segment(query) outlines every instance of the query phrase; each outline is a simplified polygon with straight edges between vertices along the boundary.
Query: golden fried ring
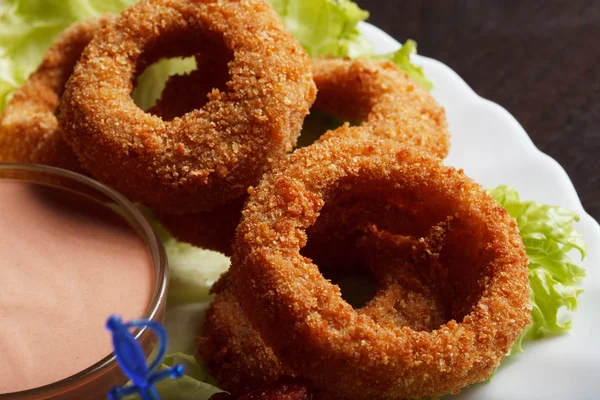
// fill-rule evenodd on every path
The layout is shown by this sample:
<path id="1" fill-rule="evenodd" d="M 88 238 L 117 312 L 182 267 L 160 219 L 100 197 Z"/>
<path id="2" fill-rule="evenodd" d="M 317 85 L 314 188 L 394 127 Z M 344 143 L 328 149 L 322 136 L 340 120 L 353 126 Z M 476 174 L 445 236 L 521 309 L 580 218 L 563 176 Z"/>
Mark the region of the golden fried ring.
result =
<path id="1" fill-rule="evenodd" d="M 205 211 L 240 196 L 295 145 L 304 118 L 315 97 L 315 89 L 308 56 L 285 28 L 275 12 L 265 0 L 213 1 L 143 0 L 125 11 L 109 29 L 105 29 L 87 46 L 66 88 L 61 109 L 62 123 L 66 138 L 83 164 L 95 177 L 119 190 L 130 198 L 145 204 L 155 211 L 179 214 Z M 234 54 L 229 66 L 230 77 L 226 91 L 214 90 L 209 94 L 209 101 L 201 108 L 168 122 L 143 111 L 131 99 L 132 81 L 149 60 L 156 60 L 163 50 L 167 56 L 186 56 L 202 50 L 208 42 L 221 44 Z"/>
<path id="2" fill-rule="evenodd" d="M 344 121 L 361 122 L 360 128 L 352 128 L 343 131 L 337 130 L 331 131 L 322 136 L 321 141 L 333 136 L 359 137 L 370 136 L 389 138 L 406 145 L 415 146 L 441 158 L 448 156 L 450 141 L 444 109 L 435 100 L 428 91 L 413 81 L 409 76 L 390 61 L 362 59 L 356 60 L 322 58 L 313 60 L 313 78 L 319 91 L 313 109 L 333 114 Z"/>
<path id="3" fill-rule="evenodd" d="M 487 379 L 497 367 L 530 319 L 529 289 L 527 275 L 527 260 L 515 221 L 478 185 L 460 171 L 443 165 L 439 159 L 390 141 L 330 139 L 298 151 L 264 177 L 247 202 L 237 231 L 231 270 L 231 278 L 236 295 L 247 316 L 277 356 L 320 390 L 331 393 L 333 397 L 359 399 L 394 399 L 435 397 L 460 391 L 465 386 Z M 306 228 L 314 224 L 324 204 L 351 193 L 362 198 L 383 198 L 414 210 L 421 222 L 431 227 L 445 221 L 449 224 L 439 255 L 440 264 L 444 267 L 451 300 L 450 313 L 455 318 L 432 332 L 417 331 L 410 328 L 379 324 L 372 318 L 355 310 L 342 299 L 339 289 L 323 277 L 316 265 L 299 253 L 306 242 Z"/>
<path id="4" fill-rule="evenodd" d="M 88 20 L 75 23 L 65 30 L 44 55 L 41 65 L 29 77 L 25 84 L 15 91 L 0 120 L 0 162 L 8 162 L 42 164 L 63 168 L 75 171 L 81 171 L 81 167 L 75 155 L 68 144 L 62 138 L 62 132 L 57 118 L 57 114 L 64 87 L 86 45 L 90 42 L 101 26 L 106 25 L 108 17 Z"/>
<path id="5" fill-rule="evenodd" d="M 407 326 L 417 330 L 431 331 L 447 321 L 447 311 L 439 290 L 444 281 L 432 282 L 436 264 L 427 243 L 408 239 L 401 235 L 393 235 L 377 231 L 366 232 L 347 247 L 331 248 L 329 252 L 344 253 L 356 246 L 354 263 L 363 261 L 382 288 L 359 312 L 370 316 L 380 323 Z M 263 340 L 261 334 L 254 328 L 241 307 L 231 285 L 229 274 L 225 274 L 210 291 L 216 295 L 207 311 L 202 332 L 198 340 L 200 355 L 220 387 L 236 395 L 243 395 L 285 376 L 298 376 L 297 372 L 281 361 Z M 354 265 L 337 264 L 332 266 L 325 261 L 327 270 L 334 269 L 338 278 L 348 274 Z M 355 233 L 355 226 L 347 233 Z"/>
<path id="6" fill-rule="evenodd" d="M 367 204 L 346 199 L 324 207 L 315 225 L 307 230 L 309 240 L 302 252 L 328 273 L 328 277 L 342 278 L 352 273 L 363 264 L 374 273 L 383 288 L 375 297 L 358 311 L 369 315 L 383 323 L 391 323 L 419 330 L 431 331 L 447 321 L 447 311 L 439 299 L 428 275 L 433 275 L 433 261 L 428 258 L 420 262 L 416 258 L 435 254 L 435 249 L 423 246 L 428 242 L 408 241 L 402 232 L 418 232 L 415 219 L 411 212 L 386 202 L 369 200 Z M 210 290 L 216 295 L 207 311 L 202 333 L 198 339 L 199 353 L 221 388 L 237 395 L 242 395 L 285 376 L 297 376 L 295 372 L 277 357 L 245 315 L 231 286 L 229 275 L 225 274 Z M 373 227 L 386 230 L 376 236 L 368 231 Z M 413 257 L 411 265 L 407 264 L 407 255 Z M 400 235 L 391 237 L 387 232 L 394 232 Z"/>

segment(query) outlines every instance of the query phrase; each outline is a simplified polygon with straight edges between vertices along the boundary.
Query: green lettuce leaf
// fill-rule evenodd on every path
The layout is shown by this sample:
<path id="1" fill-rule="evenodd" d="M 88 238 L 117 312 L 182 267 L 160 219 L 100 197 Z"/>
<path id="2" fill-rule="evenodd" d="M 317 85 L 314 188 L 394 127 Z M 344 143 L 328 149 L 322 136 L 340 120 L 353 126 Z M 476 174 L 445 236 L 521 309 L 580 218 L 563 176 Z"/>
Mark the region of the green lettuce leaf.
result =
<path id="1" fill-rule="evenodd" d="M 177 364 L 183 364 L 186 369 L 186 374 L 181 378 L 175 380 L 169 379 L 158 383 L 157 388 L 159 393 L 163 399 L 176 400 L 188 400 L 192 399 L 203 400 L 207 400 L 214 394 L 223 391 L 212 384 L 213 380 L 207 372 L 205 368 L 199 364 L 193 356 L 182 353 L 173 353 L 166 357 L 164 361 L 163 368 L 167 368 Z"/>
<path id="2" fill-rule="evenodd" d="M 44 53 L 59 34 L 72 23 L 79 20 L 107 13 L 116 13 L 135 2 L 135 0 L 4 0 L 0 2 L 0 112 L 4 107 L 15 89 L 24 83 L 27 78 L 37 67 L 41 61 Z"/>
<path id="3" fill-rule="evenodd" d="M 171 237 L 169 237 L 163 241 L 169 262 L 170 268 L 170 279 L 168 299 L 168 305 L 180 305 L 207 301 L 209 297 L 208 291 L 213 284 L 219 277 L 224 272 L 229 268 L 229 259 L 222 254 L 198 248 L 188 244 L 179 242 Z"/>
<path id="4" fill-rule="evenodd" d="M 385 59 L 388 59 L 396 64 L 401 69 L 405 71 L 413 80 L 429 90 L 433 89 L 433 83 L 426 78 L 422 68 L 413 64 L 410 59 L 411 54 L 417 54 L 417 45 L 415 41 L 411 40 L 407 40 L 399 50 L 392 54 L 381 56 Z"/>
<path id="5" fill-rule="evenodd" d="M 204 366 L 200 364 L 194 356 L 179 352 L 175 352 L 165 357 L 160 369 L 163 370 L 178 364 L 182 364 L 185 368 L 185 375 L 177 379 L 166 379 L 156 384 L 156 387 L 162 399 L 177 400 L 208 400 L 214 394 L 223 391 L 214 385 L 214 380 L 210 376 Z M 129 400 L 140 399 L 140 395 L 132 395 L 125 398 Z M 150 359 L 154 359 L 154 354 L 151 354 Z"/>
<path id="6" fill-rule="evenodd" d="M 584 269 L 572 260 L 574 250 L 583 261 L 586 255 L 586 246 L 581 233 L 576 231 L 573 225 L 580 217 L 575 213 L 560 207 L 545 205 L 537 202 L 521 200 L 517 192 L 506 186 L 501 186 L 491 191 L 492 196 L 502 205 L 517 222 L 529 260 L 529 278 L 531 291 L 532 313 L 532 324 L 528 326 L 513 348 L 513 352 L 522 351 L 522 341 L 527 340 L 538 339 L 548 335 L 560 334 L 571 329 L 570 313 L 578 308 L 578 295 L 583 291 L 577 285 L 585 275 Z"/>
<path id="7" fill-rule="evenodd" d="M 202 362 L 192 355 L 197 353 L 196 338 L 201 329 L 205 311 L 211 300 L 209 289 L 222 273 L 229 269 L 229 259 L 221 254 L 201 249 L 177 241 L 145 210 L 165 248 L 170 269 L 170 279 L 166 310 L 163 323 L 168 333 L 169 343 L 163 367 L 169 367 L 178 364 L 184 364 L 186 368 L 186 375 L 179 379 L 160 382 L 157 388 L 163 399 L 182 400 L 207 400 L 215 393 L 222 391 L 218 388 Z"/>
<path id="8" fill-rule="evenodd" d="M 192 57 L 180 58 L 163 59 L 147 68 L 138 78 L 138 83 L 131 95 L 135 103 L 144 110 L 150 109 L 160 97 L 161 94 L 169 77 L 173 75 L 182 75 L 194 71 L 197 67 L 196 60 Z"/>
<path id="9" fill-rule="evenodd" d="M 358 29 L 358 23 L 365 20 L 369 17 L 369 13 L 359 8 L 357 4 L 349 0 L 268 0 L 274 9 L 281 17 L 287 27 L 311 56 L 328 56 L 337 57 L 348 56 L 352 57 L 371 52 L 373 47 L 361 35 Z"/>
<path id="10" fill-rule="evenodd" d="M 390 60 L 403 70 L 414 80 L 429 90 L 433 88 L 432 82 L 426 79 L 422 69 L 411 62 L 410 55 L 416 53 L 416 42 L 409 40 L 397 52 L 382 56 L 375 55 L 373 45 L 363 38 L 358 27 L 360 22 L 365 21 L 369 16 L 368 12 L 359 8 L 357 4 L 349 0 L 268 0 L 282 18 L 287 27 L 312 57 L 321 56 L 360 58 L 382 58 Z"/>

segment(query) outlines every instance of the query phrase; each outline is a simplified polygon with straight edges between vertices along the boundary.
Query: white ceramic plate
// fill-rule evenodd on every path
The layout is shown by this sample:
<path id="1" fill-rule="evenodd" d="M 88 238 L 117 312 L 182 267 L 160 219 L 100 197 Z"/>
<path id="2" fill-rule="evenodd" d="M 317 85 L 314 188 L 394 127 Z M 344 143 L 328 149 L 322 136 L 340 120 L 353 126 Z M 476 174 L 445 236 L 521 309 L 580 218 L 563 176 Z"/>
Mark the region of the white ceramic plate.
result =
<path id="1" fill-rule="evenodd" d="M 583 262 L 588 274 L 581 286 L 586 290 L 580 298 L 580 310 L 573 315 L 573 330 L 565 335 L 527 344 L 523 353 L 507 358 L 490 383 L 476 385 L 449 399 L 506 400 L 583 400 L 600 398 L 600 259 L 600 225 L 584 211 L 573 185 L 563 168 L 553 159 L 538 150 L 516 119 L 500 106 L 480 97 L 451 69 L 438 61 L 420 56 L 414 56 L 415 63 L 423 66 L 426 75 L 434 84 L 433 95 L 446 110 L 452 136 L 450 154 L 445 163 L 464 169 L 467 174 L 485 187 L 493 187 L 505 184 L 517 189 L 522 198 L 565 207 L 580 214 L 581 221 L 576 228 L 583 232 L 588 246 L 588 258 Z M 368 40 L 373 43 L 378 53 L 388 53 L 398 49 L 400 44 L 381 30 L 369 24 L 362 24 L 361 29 Z"/>

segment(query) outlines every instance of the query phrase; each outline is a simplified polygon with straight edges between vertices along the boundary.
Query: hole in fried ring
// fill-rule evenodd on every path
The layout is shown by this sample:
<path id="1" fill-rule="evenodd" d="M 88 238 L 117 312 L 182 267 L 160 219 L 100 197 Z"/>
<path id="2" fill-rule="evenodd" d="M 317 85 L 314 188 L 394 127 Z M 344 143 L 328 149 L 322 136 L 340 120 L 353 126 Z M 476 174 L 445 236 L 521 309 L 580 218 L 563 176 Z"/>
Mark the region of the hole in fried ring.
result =
<path id="1" fill-rule="evenodd" d="M 331 130 L 321 137 L 322 141 L 332 136 L 360 137 L 364 135 L 392 139 L 400 143 L 421 148 L 434 155 L 443 158 L 448 155 L 450 141 L 444 109 L 438 104 L 428 91 L 413 81 L 409 76 L 390 61 L 366 59 L 353 60 L 320 58 L 313 60 L 313 78 L 319 91 L 313 109 L 331 114 L 345 121 L 360 123 L 360 129 L 355 128 Z"/>
<path id="2" fill-rule="evenodd" d="M 426 272 L 435 270 L 437 264 L 426 245 L 402 235 L 393 235 L 372 228 L 373 223 L 385 227 L 399 225 L 406 229 L 407 213 L 401 210 L 388 212 L 378 203 L 359 204 L 346 202 L 323 210 L 317 222 L 318 230 L 312 234 L 307 247 L 313 244 L 323 252 L 311 250 L 323 276 L 335 278 L 331 283 L 339 285 L 344 299 L 344 288 L 340 283 L 350 279 L 352 284 L 360 284 L 359 292 L 351 293 L 368 302 L 355 308 L 382 324 L 410 327 L 417 330 L 431 331 L 448 320 L 448 313 L 435 285 L 430 282 L 431 278 Z M 200 354 L 221 387 L 237 395 L 242 395 L 278 379 L 283 376 L 296 376 L 296 372 L 280 360 L 247 318 L 237 299 L 230 282 L 229 275 L 225 274 L 211 290 L 216 295 L 207 311 L 202 333 L 198 340 Z M 381 288 L 375 293 L 365 293 L 364 280 L 351 280 L 364 274 L 366 268 Z M 390 215 L 394 217 L 391 225 L 389 219 Z"/>

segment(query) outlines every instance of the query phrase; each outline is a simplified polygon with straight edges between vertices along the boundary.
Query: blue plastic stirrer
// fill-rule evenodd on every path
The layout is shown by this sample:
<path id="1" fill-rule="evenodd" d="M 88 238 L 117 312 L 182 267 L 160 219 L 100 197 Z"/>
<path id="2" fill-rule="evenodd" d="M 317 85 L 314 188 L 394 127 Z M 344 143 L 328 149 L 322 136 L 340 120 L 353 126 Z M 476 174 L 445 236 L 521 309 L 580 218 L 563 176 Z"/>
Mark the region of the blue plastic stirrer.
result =
<path id="1" fill-rule="evenodd" d="M 158 382 L 169 377 L 175 379 L 184 375 L 185 369 L 183 365 L 176 365 L 170 368 L 158 371 L 166 352 L 168 339 L 166 330 L 159 322 L 143 319 L 137 319 L 123 324 L 121 317 L 112 315 L 107 321 L 106 326 L 108 330 L 112 332 L 112 339 L 115 355 L 118 363 L 123 371 L 132 381 L 131 385 L 113 388 L 108 395 L 109 400 L 118 400 L 130 395 L 139 394 L 142 400 L 161 400 L 158 392 L 154 385 Z M 146 356 L 141 346 L 130 331 L 132 329 L 146 327 L 150 329 L 158 336 L 159 349 L 154 361 L 148 366 L 146 360 Z"/>

